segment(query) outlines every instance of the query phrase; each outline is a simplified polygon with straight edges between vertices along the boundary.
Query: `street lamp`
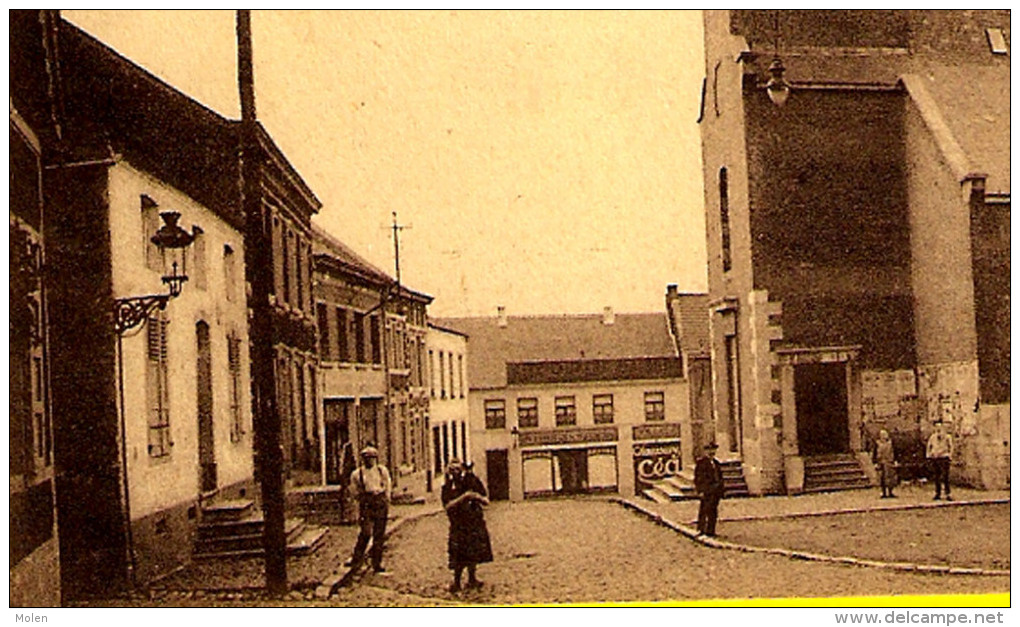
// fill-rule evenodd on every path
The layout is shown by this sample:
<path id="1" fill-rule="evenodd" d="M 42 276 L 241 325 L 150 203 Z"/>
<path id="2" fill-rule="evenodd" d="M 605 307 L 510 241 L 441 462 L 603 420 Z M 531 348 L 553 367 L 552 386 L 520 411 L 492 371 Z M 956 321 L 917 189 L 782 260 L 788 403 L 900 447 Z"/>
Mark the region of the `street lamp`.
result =
<path id="1" fill-rule="evenodd" d="M 781 107 L 785 104 L 790 94 L 790 86 L 784 77 L 785 67 L 779 56 L 775 56 L 768 69 L 770 78 L 766 85 L 766 89 L 769 97 L 776 106 Z"/>
<path id="2" fill-rule="evenodd" d="M 114 324 L 117 335 L 117 361 L 118 391 L 120 422 L 121 486 L 123 493 L 123 520 L 126 543 L 127 575 L 129 584 L 133 587 L 135 565 L 131 513 L 129 482 L 127 474 L 127 451 L 124 388 L 123 339 L 125 332 L 144 323 L 155 309 L 163 310 L 171 298 L 179 297 L 184 283 L 188 278 L 186 272 L 187 249 L 194 240 L 194 235 L 181 228 L 178 224 L 181 214 L 175 211 L 160 212 L 163 224 L 150 239 L 160 250 L 163 269 L 162 284 L 167 285 L 168 293 L 121 298 L 114 301 Z"/>
<path id="3" fill-rule="evenodd" d="M 164 310 L 170 299 L 180 296 L 184 283 L 187 279 L 187 249 L 194 240 L 194 235 L 186 231 L 178 225 L 181 214 L 175 211 L 168 211 L 159 213 L 164 223 L 150 239 L 160 250 L 164 274 L 161 279 L 163 284 L 167 285 L 168 293 L 115 299 L 114 312 L 115 329 L 119 335 L 143 323 L 155 309 Z"/>
<path id="4" fill-rule="evenodd" d="M 779 11 L 775 10 L 772 14 L 773 21 L 774 51 L 774 57 L 768 69 L 770 77 L 765 87 L 770 100 L 778 107 L 782 107 L 788 99 L 791 89 L 789 83 L 784 79 L 785 67 L 779 55 L 780 27 Z"/>

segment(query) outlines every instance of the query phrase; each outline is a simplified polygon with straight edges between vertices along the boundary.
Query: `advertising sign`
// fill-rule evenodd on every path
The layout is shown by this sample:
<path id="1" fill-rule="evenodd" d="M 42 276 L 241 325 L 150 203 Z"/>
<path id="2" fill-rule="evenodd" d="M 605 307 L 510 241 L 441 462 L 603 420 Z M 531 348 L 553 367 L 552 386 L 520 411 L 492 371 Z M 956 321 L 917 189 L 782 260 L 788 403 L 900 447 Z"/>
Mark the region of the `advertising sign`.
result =
<path id="1" fill-rule="evenodd" d="M 639 444 L 634 446 L 634 461 L 635 485 L 638 491 L 648 488 L 652 482 L 661 480 L 671 476 L 678 475 L 681 469 L 681 457 L 680 442 L 673 443 L 657 443 Z"/>

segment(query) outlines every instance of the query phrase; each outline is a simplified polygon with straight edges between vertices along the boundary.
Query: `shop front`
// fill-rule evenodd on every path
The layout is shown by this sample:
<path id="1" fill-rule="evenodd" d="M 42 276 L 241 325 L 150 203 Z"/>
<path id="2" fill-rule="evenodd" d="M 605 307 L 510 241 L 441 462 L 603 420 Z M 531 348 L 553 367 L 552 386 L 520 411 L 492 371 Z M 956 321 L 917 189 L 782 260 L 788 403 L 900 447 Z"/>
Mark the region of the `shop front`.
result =
<path id="1" fill-rule="evenodd" d="M 617 431 L 612 425 L 603 427 L 525 431 L 520 436 L 524 498 L 609 492 L 617 492 L 619 484 L 618 468 Z"/>

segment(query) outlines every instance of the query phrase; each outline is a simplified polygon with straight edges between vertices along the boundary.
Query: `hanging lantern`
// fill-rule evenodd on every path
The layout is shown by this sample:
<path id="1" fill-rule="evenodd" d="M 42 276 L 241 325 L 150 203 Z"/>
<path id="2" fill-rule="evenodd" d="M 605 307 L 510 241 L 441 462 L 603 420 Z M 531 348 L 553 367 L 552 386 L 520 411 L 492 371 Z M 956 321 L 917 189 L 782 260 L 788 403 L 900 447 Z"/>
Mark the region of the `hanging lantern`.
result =
<path id="1" fill-rule="evenodd" d="M 189 233 L 178 225 L 181 213 L 173 211 L 159 213 L 164 223 L 151 240 L 160 250 L 163 268 L 162 282 L 167 285 L 170 297 L 177 297 L 181 292 L 184 282 L 188 280 L 187 271 L 187 251 L 189 246 L 194 240 L 194 235 Z"/>
<path id="2" fill-rule="evenodd" d="M 770 78 L 766 85 L 766 89 L 769 97 L 776 106 L 782 107 L 787 100 L 790 94 L 790 86 L 784 78 L 785 68 L 781 59 L 776 55 L 768 68 Z"/>

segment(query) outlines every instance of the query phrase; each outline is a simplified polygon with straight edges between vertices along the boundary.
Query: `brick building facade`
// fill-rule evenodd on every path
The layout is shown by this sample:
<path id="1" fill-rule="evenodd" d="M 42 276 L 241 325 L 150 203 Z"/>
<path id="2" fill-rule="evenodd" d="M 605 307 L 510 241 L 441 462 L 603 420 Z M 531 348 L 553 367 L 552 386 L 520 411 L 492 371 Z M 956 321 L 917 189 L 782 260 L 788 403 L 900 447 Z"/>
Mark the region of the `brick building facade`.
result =
<path id="1" fill-rule="evenodd" d="M 951 420 L 961 446 L 953 477 L 971 484 L 992 487 L 1008 483 L 1008 436 L 1001 413 L 1008 410 L 1008 288 L 1000 280 L 1008 274 L 1009 58 L 995 47 L 1009 32 L 1009 12 L 955 11 L 739 11 L 705 11 L 706 76 L 701 115 L 709 269 L 709 308 L 715 425 L 723 456 L 741 461 L 752 493 L 797 492 L 805 489 L 805 463 L 824 456 L 856 457 L 866 471 L 869 441 L 879 427 L 891 429 L 902 459 L 918 464 L 919 447 L 937 416 Z M 775 57 L 781 58 L 790 92 L 785 104 L 777 107 L 766 88 Z"/>

